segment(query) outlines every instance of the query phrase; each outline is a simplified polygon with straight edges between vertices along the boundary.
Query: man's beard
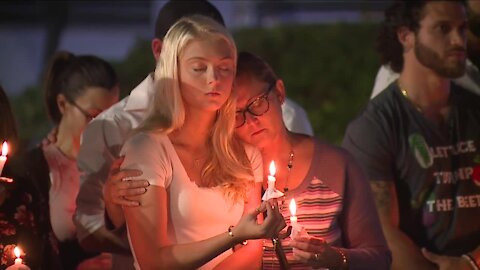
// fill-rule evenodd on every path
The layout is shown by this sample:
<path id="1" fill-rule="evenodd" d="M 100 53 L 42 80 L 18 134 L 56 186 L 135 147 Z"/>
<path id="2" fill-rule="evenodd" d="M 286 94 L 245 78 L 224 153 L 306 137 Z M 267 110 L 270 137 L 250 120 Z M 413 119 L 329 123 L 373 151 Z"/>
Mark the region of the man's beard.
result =
<path id="1" fill-rule="evenodd" d="M 439 54 L 427 46 L 423 44 L 417 39 L 417 41 L 414 48 L 415 54 L 419 62 L 426 67 L 432 70 L 442 77 L 452 79 L 460 77 L 464 75 L 466 67 L 466 60 L 458 61 L 453 64 L 447 64 L 446 60 L 442 59 Z M 464 48 L 452 48 L 448 51 L 461 51 L 465 52 Z"/>

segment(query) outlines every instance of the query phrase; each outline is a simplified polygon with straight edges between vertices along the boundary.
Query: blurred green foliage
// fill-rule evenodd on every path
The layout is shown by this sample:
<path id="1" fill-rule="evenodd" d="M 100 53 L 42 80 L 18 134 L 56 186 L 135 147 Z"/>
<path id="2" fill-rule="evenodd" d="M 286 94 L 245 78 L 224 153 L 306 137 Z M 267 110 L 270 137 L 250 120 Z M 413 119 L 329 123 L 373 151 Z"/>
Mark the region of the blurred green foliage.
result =
<path id="1" fill-rule="evenodd" d="M 51 126 L 46 112 L 43 93 L 40 86 L 32 86 L 34 87 L 29 87 L 18 96 L 11 100 L 12 102 L 12 108 L 17 122 L 19 135 L 21 143 L 20 150 L 23 148 L 28 148 L 39 142 L 43 136 L 47 134 Z"/>
<path id="2" fill-rule="evenodd" d="M 114 62 L 112 63 L 118 75 L 121 88 L 120 96 L 123 97 L 128 95 L 140 82 L 144 80 L 147 75 L 155 69 L 155 60 L 152 53 L 150 40 L 147 41 L 143 40 L 138 40 L 133 48 L 128 55 L 123 61 L 119 62 Z"/>
<path id="3" fill-rule="evenodd" d="M 338 144 L 341 140 L 347 124 L 365 104 L 368 100 L 379 64 L 378 58 L 373 49 L 377 28 L 376 24 L 342 24 L 302 25 L 281 26 L 265 29 L 241 29 L 233 33 L 238 49 L 252 52 L 264 58 L 284 81 L 288 96 L 304 107 L 308 114 L 316 136 Z M 19 128 L 22 141 L 41 138 L 49 131 L 49 125 L 44 108 L 42 94 L 38 87 L 33 87 L 12 100 Z M 122 97 L 126 96 L 148 73 L 154 70 L 154 60 L 150 47 L 150 41 L 139 40 L 124 61 L 112 63 L 119 75 Z"/>
<path id="4" fill-rule="evenodd" d="M 284 81 L 288 97 L 301 104 L 308 114 L 316 136 L 333 143 L 340 143 L 345 129 L 348 123 L 368 100 L 379 65 L 378 58 L 373 48 L 374 41 L 377 31 L 377 25 L 369 24 L 335 24 L 331 25 L 285 26 L 268 29 L 245 29 L 235 33 L 235 39 L 239 50 L 247 50 L 263 57 Z"/>

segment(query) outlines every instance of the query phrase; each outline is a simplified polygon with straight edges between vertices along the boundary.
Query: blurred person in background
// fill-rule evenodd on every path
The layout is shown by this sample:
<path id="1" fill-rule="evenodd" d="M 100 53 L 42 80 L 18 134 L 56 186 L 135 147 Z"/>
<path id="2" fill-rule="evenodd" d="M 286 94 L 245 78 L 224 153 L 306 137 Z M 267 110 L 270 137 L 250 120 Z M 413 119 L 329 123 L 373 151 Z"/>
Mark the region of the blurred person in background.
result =
<path id="1" fill-rule="evenodd" d="M 0 269 L 4 269 L 8 266 L 13 264 L 15 257 L 12 251 L 16 245 L 20 245 L 24 247 L 27 243 L 22 239 L 30 228 L 30 223 L 25 223 L 20 219 L 15 219 L 15 213 L 17 213 L 17 208 L 20 207 L 22 213 L 26 216 L 32 215 L 26 208 L 31 206 L 31 202 L 28 198 L 30 195 L 24 191 L 18 191 L 14 188 L 16 183 L 7 182 L 7 178 L 3 178 L 0 182 L 0 259 Z M 6 157 L 11 158 L 18 147 L 18 137 L 15 119 L 7 96 L 3 88 L 0 85 L 0 148 L 5 140 L 10 148 Z M 8 169 L 6 167 L 2 172 L 0 176 L 9 175 Z M 10 200 L 6 201 L 7 197 Z"/>
<path id="2" fill-rule="evenodd" d="M 458 78 L 454 78 L 453 82 L 474 93 L 480 95 L 480 1 L 476 0 L 466 0 L 468 19 L 467 42 L 467 54 L 466 71 L 464 75 Z M 393 70 L 388 64 L 383 64 L 379 70 L 376 76 L 372 93 L 370 98 L 374 98 L 385 89 L 394 81 L 399 78 L 399 73 Z"/>
<path id="3" fill-rule="evenodd" d="M 0 85 L 0 144 L 4 144 L 2 143 L 6 140 L 9 144 L 9 155 L 12 156 L 16 151 L 19 147 L 19 141 L 16 122 L 13 113 L 10 103 L 4 89 Z"/>
<path id="4" fill-rule="evenodd" d="M 76 56 L 68 52 L 57 52 L 52 59 L 47 70 L 44 85 L 46 106 L 48 115 L 53 123 L 58 127 L 55 137 L 55 142 L 37 147 L 8 161 L 7 172 L 14 180 L 18 191 L 23 190 L 30 194 L 25 198 L 16 198 L 8 197 L 6 201 L 17 199 L 28 200 L 30 206 L 25 212 L 25 207 L 19 207 L 14 215 L 16 219 L 23 217 L 17 222 L 28 223 L 34 235 L 28 237 L 34 237 L 33 244 L 25 246 L 26 254 L 26 263 L 33 269 L 80 269 L 95 269 L 91 266 L 85 266 L 80 263 L 94 255 L 83 251 L 76 238 L 76 230 L 73 220 L 73 215 L 76 208 L 75 200 L 79 190 L 79 172 L 76 165 L 76 161 L 80 146 L 80 140 L 82 132 L 86 125 L 101 112 L 118 101 L 119 88 L 117 76 L 112 66 L 104 60 L 94 56 Z M 93 265 L 104 262 L 102 257 Z"/>

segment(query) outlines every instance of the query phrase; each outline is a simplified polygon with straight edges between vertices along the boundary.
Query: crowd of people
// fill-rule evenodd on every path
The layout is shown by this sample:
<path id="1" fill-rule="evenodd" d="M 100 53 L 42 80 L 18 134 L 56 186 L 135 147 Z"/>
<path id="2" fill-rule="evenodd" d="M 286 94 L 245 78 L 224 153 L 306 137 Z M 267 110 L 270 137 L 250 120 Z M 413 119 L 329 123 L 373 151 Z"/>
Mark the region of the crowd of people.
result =
<path id="1" fill-rule="evenodd" d="M 238 50 L 218 10 L 208 1 L 171 1 L 159 11 L 151 46 L 157 67 L 126 97 L 118 102 L 119 88 L 117 75 L 111 65 L 98 57 L 61 52 L 55 54 L 46 70 L 43 88 L 47 113 L 55 127 L 40 145 L 27 151 L 16 151 L 19 142 L 14 117 L 7 97 L 0 87 L 0 139 L 14 145 L 1 175 L 14 181 L 0 183 L 0 269 L 288 269 L 404 269 L 479 270 L 480 266 L 480 8 L 480 1 L 417 1 L 395 0 L 386 12 L 378 34 L 376 47 L 381 61 L 371 99 L 347 127 L 341 148 L 315 137 L 305 110 L 286 96 L 285 83 L 261 56 Z M 269 198 L 261 197 L 271 186 L 273 177 L 279 197 Z M 26 252 L 17 256 L 13 255 L 14 246 L 21 246 Z M 22 257 L 24 264 L 19 266 L 15 257 Z M 291 202 L 296 202 L 296 211 L 290 210 Z M 277 165 L 272 173 L 271 160 Z"/>

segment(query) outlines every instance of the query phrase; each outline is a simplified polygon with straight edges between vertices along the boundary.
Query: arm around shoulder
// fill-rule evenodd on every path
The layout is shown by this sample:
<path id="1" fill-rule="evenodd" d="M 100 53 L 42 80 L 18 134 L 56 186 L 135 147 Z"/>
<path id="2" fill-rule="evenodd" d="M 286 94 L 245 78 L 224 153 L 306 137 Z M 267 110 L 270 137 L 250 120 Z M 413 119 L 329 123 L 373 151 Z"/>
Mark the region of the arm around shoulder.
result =
<path id="1" fill-rule="evenodd" d="M 77 228 L 77 236 L 81 245 L 87 250 L 92 251 L 101 251 L 120 252 L 125 253 L 129 252 L 128 244 L 124 241 L 115 233 L 108 230 L 106 226 L 105 218 L 106 216 L 103 197 L 103 186 L 108 176 L 108 173 L 112 162 L 117 155 L 123 142 L 119 128 L 116 122 L 111 119 L 96 118 L 86 127 L 82 135 L 82 142 L 78 156 L 77 163 L 80 173 L 80 189 L 77 198 L 77 206 L 74 218 Z"/>

